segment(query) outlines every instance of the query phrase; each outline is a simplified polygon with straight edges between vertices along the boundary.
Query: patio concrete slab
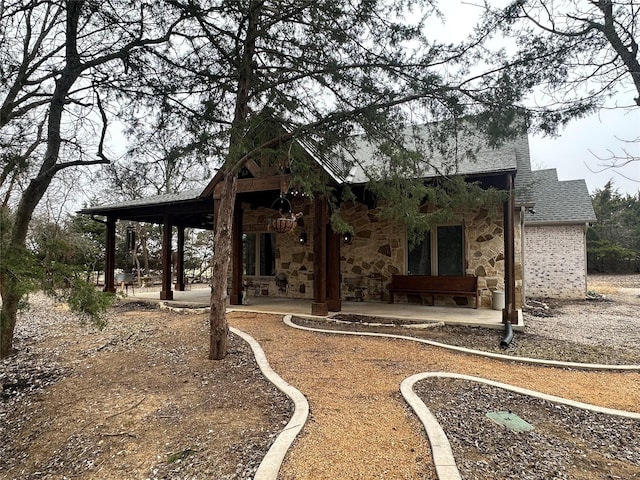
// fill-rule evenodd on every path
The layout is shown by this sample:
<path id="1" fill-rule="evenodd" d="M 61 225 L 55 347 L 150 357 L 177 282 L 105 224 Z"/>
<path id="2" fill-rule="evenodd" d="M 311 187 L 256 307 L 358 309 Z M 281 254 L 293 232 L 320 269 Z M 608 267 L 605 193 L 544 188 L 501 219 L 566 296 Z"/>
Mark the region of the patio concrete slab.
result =
<path id="1" fill-rule="evenodd" d="M 434 306 L 400 303 L 391 304 L 380 302 L 356 302 L 342 301 L 342 312 L 330 312 L 330 316 L 338 314 L 349 314 L 409 320 L 416 322 L 441 322 L 448 324 L 478 326 L 493 328 L 502 328 L 502 312 L 486 308 L 452 307 Z M 311 299 L 295 299 L 279 297 L 256 296 L 247 298 L 248 305 L 229 305 L 229 311 L 249 311 L 284 315 L 311 316 Z M 174 299 L 170 301 L 163 301 L 170 305 L 182 305 L 192 307 L 208 307 L 210 302 L 210 292 L 209 287 L 180 291 L 173 291 Z M 158 288 L 143 288 L 129 291 L 127 298 L 134 299 L 136 298 L 160 302 Z M 522 330 L 524 326 L 520 310 L 518 324 L 514 326 L 514 330 Z"/>

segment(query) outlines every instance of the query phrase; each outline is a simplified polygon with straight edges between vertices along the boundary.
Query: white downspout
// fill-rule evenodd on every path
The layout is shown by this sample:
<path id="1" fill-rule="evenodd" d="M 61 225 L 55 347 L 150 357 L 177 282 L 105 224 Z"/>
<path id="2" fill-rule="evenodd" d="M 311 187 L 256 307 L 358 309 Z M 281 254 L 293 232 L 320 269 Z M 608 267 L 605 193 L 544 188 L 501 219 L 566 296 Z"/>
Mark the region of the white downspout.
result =
<path id="1" fill-rule="evenodd" d="M 584 224 L 583 233 L 583 240 L 584 256 L 583 254 L 584 262 L 584 294 L 586 297 L 588 290 L 588 268 L 587 245 L 587 233 L 589 226 L 588 222 Z"/>

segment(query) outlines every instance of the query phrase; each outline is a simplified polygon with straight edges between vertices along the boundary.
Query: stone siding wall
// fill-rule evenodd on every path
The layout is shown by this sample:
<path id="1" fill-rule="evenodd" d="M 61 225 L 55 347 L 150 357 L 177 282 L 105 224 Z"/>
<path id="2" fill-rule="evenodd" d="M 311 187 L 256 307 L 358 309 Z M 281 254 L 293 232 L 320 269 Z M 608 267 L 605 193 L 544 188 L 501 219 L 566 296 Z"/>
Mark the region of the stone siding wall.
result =
<path id="1" fill-rule="evenodd" d="M 406 227 L 398 221 L 379 219 L 376 210 L 369 210 L 365 204 L 355 203 L 341 206 L 341 213 L 347 222 L 355 228 L 351 244 L 341 244 L 342 299 L 346 300 L 387 301 L 386 287 L 394 273 L 406 275 L 407 253 Z M 492 211 L 484 210 L 462 215 L 459 221 L 464 225 L 466 274 L 477 275 L 483 307 L 491 307 L 493 290 L 504 290 L 503 220 L 501 207 Z M 276 272 L 286 274 L 288 284 L 286 292 L 280 291 L 272 279 L 252 279 L 254 283 L 268 284 L 268 295 L 283 295 L 293 298 L 313 298 L 313 210 L 308 202 L 293 203 L 293 212 L 303 212 L 302 227 L 297 227 L 291 234 L 276 234 Z M 244 233 L 265 232 L 270 219 L 277 215 L 273 210 L 262 208 L 252 210 L 246 205 L 244 209 Z M 517 306 L 521 305 L 522 270 L 520 259 L 520 236 L 517 228 L 516 235 L 516 258 Z M 299 245 L 298 238 L 303 227 L 306 232 L 308 240 L 306 245 Z M 249 295 L 264 291 L 264 288 L 248 288 Z M 453 304 L 452 299 L 442 298 L 437 301 L 442 304 Z M 398 301 L 408 301 L 404 296 L 399 296 Z"/>
<path id="2" fill-rule="evenodd" d="M 478 284 L 481 294 L 481 307 L 491 307 L 492 291 L 497 290 L 504 290 L 504 248 L 502 218 L 502 212 L 490 214 L 486 208 L 477 212 L 466 214 L 463 221 L 465 234 L 466 258 L 466 273 L 478 276 Z"/>
<path id="3" fill-rule="evenodd" d="M 375 210 L 369 210 L 365 204 L 356 203 L 341 206 L 341 212 L 346 221 L 354 228 L 351 245 L 343 244 L 341 248 L 341 266 L 342 284 L 341 288 L 343 299 L 348 300 L 382 301 L 388 298 L 386 286 L 391 280 L 392 275 L 405 273 L 406 255 L 406 229 L 400 222 L 392 220 L 381 220 Z"/>
<path id="4" fill-rule="evenodd" d="M 246 290 L 249 296 L 268 293 L 269 296 L 286 296 L 292 298 L 313 298 L 313 242 L 312 238 L 313 224 L 313 211 L 309 202 L 295 202 L 292 206 L 293 212 L 303 212 L 302 220 L 297 223 L 303 223 L 303 227 L 297 226 L 292 232 L 284 234 L 276 234 L 276 272 L 284 274 L 287 281 L 286 291 L 282 291 L 276 283 L 274 278 L 266 277 L 248 277 L 247 281 L 252 285 Z M 278 216 L 276 211 L 266 208 L 251 209 L 249 205 L 243 205 L 243 233 L 254 233 L 267 232 L 269 224 L 273 218 Z M 301 245 L 298 240 L 300 233 L 304 230 L 307 234 L 308 240 L 306 245 Z"/>
<path id="5" fill-rule="evenodd" d="M 525 230 L 525 250 L 526 254 L 525 265 L 525 294 L 530 297 L 580 298 L 586 294 L 585 244 L 584 225 L 570 225 L 546 226 L 526 225 Z"/>

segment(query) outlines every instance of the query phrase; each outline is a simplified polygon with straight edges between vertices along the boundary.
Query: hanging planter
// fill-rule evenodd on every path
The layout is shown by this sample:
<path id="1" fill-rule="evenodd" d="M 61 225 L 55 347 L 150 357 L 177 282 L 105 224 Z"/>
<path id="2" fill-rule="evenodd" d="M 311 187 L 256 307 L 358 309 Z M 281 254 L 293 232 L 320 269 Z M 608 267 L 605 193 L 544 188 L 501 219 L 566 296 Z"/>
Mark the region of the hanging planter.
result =
<path id="1" fill-rule="evenodd" d="M 295 214 L 289 213 L 277 218 L 273 219 L 270 225 L 270 229 L 271 229 L 277 233 L 288 233 L 292 231 L 295 227 L 297 218 L 302 215 L 301 213 Z"/>
<path id="2" fill-rule="evenodd" d="M 303 215 L 302 213 L 295 214 L 291 212 L 291 205 L 289 200 L 282 194 L 272 205 L 273 209 L 278 201 L 280 204 L 280 208 L 278 209 L 280 216 L 273 219 L 269 225 L 269 229 L 274 231 L 277 233 L 288 233 L 294 230 L 297 223 L 297 219 Z"/>

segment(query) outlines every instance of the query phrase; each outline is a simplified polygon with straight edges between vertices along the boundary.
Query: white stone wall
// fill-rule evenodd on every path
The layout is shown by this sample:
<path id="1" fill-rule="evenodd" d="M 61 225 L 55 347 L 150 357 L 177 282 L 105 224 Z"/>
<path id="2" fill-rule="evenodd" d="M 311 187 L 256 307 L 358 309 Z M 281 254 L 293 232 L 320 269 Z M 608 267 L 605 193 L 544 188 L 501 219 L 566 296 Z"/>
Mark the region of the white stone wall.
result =
<path id="1" fill-rule="evenodd" d="M 549 225 L 545 226 L 525 225 L 525 296 L 531 297 L 577 298 L 585 296 L 586 291 L 585 235 L 583 225 Z"/>

